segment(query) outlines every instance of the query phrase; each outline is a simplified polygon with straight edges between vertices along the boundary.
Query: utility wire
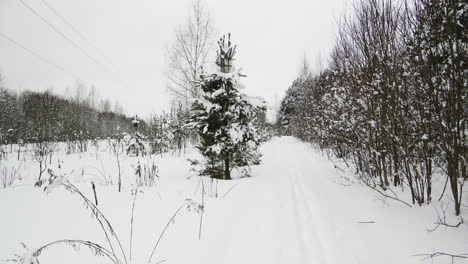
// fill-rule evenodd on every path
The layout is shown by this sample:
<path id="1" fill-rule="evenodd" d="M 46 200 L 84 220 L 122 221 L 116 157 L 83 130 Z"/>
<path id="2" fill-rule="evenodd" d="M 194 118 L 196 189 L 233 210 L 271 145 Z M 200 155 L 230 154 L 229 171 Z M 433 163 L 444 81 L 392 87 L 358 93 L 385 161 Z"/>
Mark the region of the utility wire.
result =
<path id="1" fill-rule="evenodd" d="M 105 67 L 99 61 L 95 59 L 91 56 L 83 49 L 79 46 L 71 39 L 64 34 L 57 28 L 43 17 L 34 9 L 29 5 L 22 0 L 17 0 L 19 1 L 32 12 L 37 16 L 44 22 L 48 25 L 61 36 L 66 40 L 70 42 L 74 47 L 78 49 L 85 55 L 94 62 L 99 65 L 103 67 Z"/>
<path id="2" fill-rule="evenodd" d="M 33 8 L 22 0 L 17 0 L 19 1 L 27 8 L 37 16 L 44 22 L 60 35 L 62 37 L 66 40 L 70 42 L 74 47 L 78 49 L 91 60 L 95 63 L 102 67 L 107 71 L 110 73 L 113 71 L 110 70 L 104 65 L 94 58 L 82 48 L 78 45 L 71 39 L 68 37 L 46 19 L 42 16 Z M 63 16 L 59 15 L 59 13 L 48 4 L 46 2 L 42 1 L 45 5 L 49 8 L 57 15 L 62 19 L 65 21 L 67 21 Z M 83 34 L 79 33 L 80 37 L 84 37 Z M 65 23 L 70 24 L 71 27 L 73 25 L 72 24 L 68 22 Z M 74 26 L 73 29 L 79 32 Z M 111 64 L 113 63 L 108 59 Z"/>
<path id="3" fill-rule="evenodd" d="M 50 4 L 45 0 L 41 0 L 41 2 L 66 24 L 82 39 L 86 42 L 93 48 L 111 65 L 113 69 L 104 68 L 112 75 L 116 74 L 118 76 L 122 76 L 119 72 L 120 69 L 112 62 L 114 61 L 107 56 L 106 56 L 104 52 L 100 49 L 82 33 L 67 19 L 62 15 Z M 124 87 L 128 88 L 128 84 L 126 84 L 126 82 L 122 80 Z M 100 64 L 103 66 L 105 65 Z"/>
<path id="4" fill-rule="evenodd" d="M 82 33 L 70 22 L 46 1 L 45 0 L 41 0 L 42 3 L 48 8 L 58 17 L 74 31 L 79 37 L 85 41 L 92 47 L 115 68 L 115 65 L 113 64 L 111 59 L 104 54 L 101 49 L 100 49 L 92 42 Z"/>
<path id="5" fill-rule="evenodd" d="M 17 46 L 26 51 L 30 54 L 43 62 L 52 66 L 59 70 L 69 74 L 75 78 L 81 80 L 83 79 L 77 76 L 77 75 L 70 72 L 61 66 L 56 64 L 49 60 L 45 58 L 28 48 L 11 38 L 0 32 L 0 36 L 7 40 L 11 43 Z"/>

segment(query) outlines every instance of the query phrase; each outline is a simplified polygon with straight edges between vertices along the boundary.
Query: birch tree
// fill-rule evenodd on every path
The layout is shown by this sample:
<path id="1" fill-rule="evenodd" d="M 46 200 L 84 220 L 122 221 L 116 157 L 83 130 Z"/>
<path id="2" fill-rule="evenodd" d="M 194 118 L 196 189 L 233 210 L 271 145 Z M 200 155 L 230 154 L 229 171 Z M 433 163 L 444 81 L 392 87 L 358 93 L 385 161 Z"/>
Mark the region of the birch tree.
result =
<path id="1" fill-rule="evenodd" d="M 205 5 L 200 0 L 196 0 L 191 7 L 189 16 L 185 23 L 178 28 L 175 33 L 175 39 L 167 51 L 169 63 L 166 75 L 168 80 L 167 87 L 172 96 L 175 101 L 183 102 L 187 109 L 189 106 L 188 98 L 200 98 L 200 89 L 197 83 L 202 72 L 202 67 L 207 61 L 207 57 L 210 53 L 212 46 L 214 30 L 210 17 Z"/>

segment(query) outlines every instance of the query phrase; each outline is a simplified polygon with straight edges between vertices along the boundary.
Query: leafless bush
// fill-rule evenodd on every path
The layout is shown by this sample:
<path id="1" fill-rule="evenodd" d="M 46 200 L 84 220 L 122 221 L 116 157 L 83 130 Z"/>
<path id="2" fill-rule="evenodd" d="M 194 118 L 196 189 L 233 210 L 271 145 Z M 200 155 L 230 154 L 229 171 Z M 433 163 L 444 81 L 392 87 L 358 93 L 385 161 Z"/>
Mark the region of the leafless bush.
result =
<path id="1" fill-rule="evenodd" d="M 6 188 L 12 186 L 15 181 L 20 178 L 19 171 L 20 173 L 21 162 L 18 166 L 18 167 L 11 166 L 10 168 L 6 167 L 2 168 L 1 174 L 0 177 L 0 183 L 2 187 L 2 188 Z"/>
<path id="2" fill-rule="evenodd" d="M 137 184 L 140 186 L 154 186 L 156 179 L 160 177 L 159 176 L 158 167 L 155 161 L 150 159 L 147 159 L 145 164 L 141 165 L 140 161 L 135 169 L 135 174 L 137 178 Z"/>
<path id="3" fill-rule="evenodd" d="M 121 191 L 122 181 L 121 174 L 121 170 L 120 155 L 122 154 L 123 150 L 123 146 L 122 141 L 120 136 L 117 136 L 119 137 L 115 140 L 109 140 L 109 144 L 114 155 L 115 156 L 118 168 L 118 189 L 119 193 Z"/>
<path id="4" fill-rule="evenodd" d="M 88 172 L 88 174 L 98 179 L 101 184 L 107 186 L 111 186 L 113 183 L 112 176 L 105 170 L 104 166 L 101 161 L 101 169 L 97 168 L 98 167 L 89 166 L 86 168 L 91 169 L 91 172 Z"/>
<path id="5" fill-rule="evenodd" d="M 33 153 L 32 153 L 34 158 L 39 164 L 39 175 L 37 183 L 37 185 L 35 185 L 40 187 L 43 182 L 41 180 L 42 175 L 45 171 L 47 168 L 47 162 L 49 157 L 50 159 L 52 154 L 55 150 L 55 143 L 53 142 L 45 141 L 43 142 L 39 142 L 34 145 L 33 149 Z"/>

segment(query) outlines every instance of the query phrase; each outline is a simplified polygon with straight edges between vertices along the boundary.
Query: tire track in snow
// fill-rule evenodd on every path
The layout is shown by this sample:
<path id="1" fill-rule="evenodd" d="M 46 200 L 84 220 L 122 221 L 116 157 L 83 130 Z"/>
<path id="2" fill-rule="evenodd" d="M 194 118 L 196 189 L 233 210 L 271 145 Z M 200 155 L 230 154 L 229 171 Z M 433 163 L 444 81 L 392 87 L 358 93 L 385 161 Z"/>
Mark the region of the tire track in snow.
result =
<path id="1" fill-rule="evenodd" d="M 309 259 L 310 259 L 305 240 L 304 232 L 302 229 L 302 225 L 303 225 L 302 221 L 300 221 L 301 217 L 299 213 L 299 209 L 297 205 L 297 196 L 295 192 L 294 186 L 292 182 L 292 176 L 288 177 L 290 189 L 290 194 L 293 206 L 293 211 L 295 219 L 295 223 L 296 235 L 298 238 L 301 249 L 302 254 L 307 263 L 309 263 Z"/>
<path id="2" fill-rule="evenodd" d="M 364 250 L 369 248 L 369 245 L 359 240 L 354 240 L 352 244 L 346 243 L 349 239 L 343 239 L 343 227 L 352 217 L 353 213 L 348 210 L 347 203 L 338 202 L 334 198 L 335 192 L 339 191 L 335 183 L 323 174 L 328 169 L 321 163 L 311 162 L 311 160 L 301 160 L 299 164 L 309 164 L 309 170 L 302 170 L 293 175 L 296 188 L 305 210 L 307 211 L 307 215 L 311 216 L 315 224 L 311 226 L 316 232 L 317 237 L 321 243 L 323 255 L 327 263 L 363 263 L 356 257 L 356 249 Z M 346 233 L 352 232 L 354 234 L 353 238 L 359 237 L 360 233 L 356 230 L 347 230 Z M 303 174 L 304 171 L 315 171 L 313 170 L 322 172 L 319 174 Z M 307 180 L 306 176 L 313 177 L 313 181 Z"/>
<path id="3" fill-rule="evenodd" d="M 303 174 L 299 172 L 294 175 L 294 186 L 299 197 L 302 197 L 301 202 L 304 213 L 308 217 L 309 221 L 306 222 L 313 233 L 320 246 L 321 251 L 321 255 L 324 261 L 319 263 L 339 263 L 336 259 L 337 242 L 335 228 L 333 219 L 325 206 L 322 206 L 324 201 L 328 201 L 324 195 L 320 196 L 321 192 L 311 186 L 306 187 L 310 187 L 308 192 L 305 191 L 305 183 Z M 311 200 L 309 197 L 315 198 L 312 200 L 315 204 L 311 204 Z M 316 198 L 318 197 L 325 198 L 321 200 Z M 323 186 L 321 183 L 319 186 Z"/>
<path id="4" fill-rule="evenodd" d="M 304 195 L 299 191 L 297 181 L 297 172 L 293 171 L 295 172 L 290 173 L 289 179 L 289 184 L 291 188 L 291 195 L 295 220 L 296 229 L 297 235 L 300 240 L 301 250 L 303 254 L 306 263 L 327 263 L 324 254 L 324 249 L 316 231 L 310 227 L 311 222 L 307 221 L 312 219 L 311 212 L 304 203 L 305 199 Z"/>

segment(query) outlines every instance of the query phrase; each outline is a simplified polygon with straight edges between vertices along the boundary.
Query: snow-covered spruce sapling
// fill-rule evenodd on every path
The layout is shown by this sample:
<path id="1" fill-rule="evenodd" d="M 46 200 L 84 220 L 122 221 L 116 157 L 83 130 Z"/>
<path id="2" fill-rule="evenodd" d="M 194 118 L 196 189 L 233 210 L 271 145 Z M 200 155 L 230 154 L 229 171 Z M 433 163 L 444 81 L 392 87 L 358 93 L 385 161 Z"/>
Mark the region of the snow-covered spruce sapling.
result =
<path id="1" fill-rule="evenodd" d="M 158 153 L 162 156 L 163 153 L 169 151 L 171 147 L 172 142 L 174 138 L 173 132 L 170 125 L 169 125 L 171 117 L 169 114 L 164 113 L 158 117 L 154 117 L 151 123 L 153 133 L 151 145 L 153 154 L 158 154 Z"/>
<path id="2" fill-rule="evenodd" d="M 82 246 L 91 250 L 95 256 L 105 257 L 114 264 L 128 264 L 127 256 L 118 235 L 109 220 L 92 201 L 87 198 L 79 189 L 62 175 L 56 173 L 50 169 L 47 170 L 50 176 L 48 180 L 44 181 L 45 186 L 44 191 L 49 193 L 58 188 L 63 188 L 73 194 L 77 195 L 83 202 L 84 207 L 92 212 L 92 217 L 98 222 L 105 237 L 107 246 L 103 246 L 97 243 L 85 240 L 63 239 L 50 242 L 36 249 L 28 249 L 25 244 L 21 242 L 26 252 L 23 254 L 15 254 L 14 258 L 6 261 L 11 262 L 25 264 L 39 264 L 39 256 L 46 250 L 57 245 L 64 245 L 69 246 L 76 250 L 80 250 Z M 194 211 L 199 213 L 204 209 L 201 205 L 188 198 L 176 211 L 172 216 L 158 237 L 157 241 L 151 253 L 148 263 L 151 264 L 151 261 L 164 235 L 170 224 L 174 222 L 175 218 L 184 207 L 189 211 Z M 131 228 L 131 238 L 133 235 L 133 216 L 138 189 L 134 194 L 134 198 L 132 207 Z"/>
<path id="3" fill-rule="evenodd" d="M 137 116 L 132 121 L 132 125 L 133 125 L 135 132 L 131 135 L 127 135 L 124 139 L 125 142 L 127 146 L 127 150 L 126 151 L 127 155 L 132 156 L 142 156 L 146 155 L 146 149 L 147 149 L 145 145 L 146 137 L 138 131 L 139 125 L 140 125 L 140 121 Z"/>
<path id="4" fill-rule="evenodd" d="M 260 163 L 260 154 L 258 150 L 261 140 L 255 121 L 258 112 L 265 111 L 265 103 L 263 99 L 250 97 L 241 93 L 240 77 L 244 77 L 234 65 L 234 58 L 237 47 L 230 42 L 230 34 L 227 39 L 223 36 L 218 42 L 218 48 L 216 61 L 217 71 L 209 74 L 202 74 L 200 84 L 201 96 L 193 102 L 189 120 L 187 126 L 197 131 L 200 141 L 197 147 L 205 158 L 205 164 L 201 175 L 207 175 L 213 178 L 224 179 L 231 179 L 231 169 L 244 167 L 243 174 L 248 175 L 247 166 Z"/>
<path id="5" fill-rule="evenodd" d="M 145 142 L 147 137 L 137 131 L 134 134 L 130 135 L 127 134 L 124 138 L 124 140 L 126 147 L 126 153 L 128 156 L 139 157 L 137 156 L 142 156 L 142 157 L 146 155 L 146 144 Z"/>

